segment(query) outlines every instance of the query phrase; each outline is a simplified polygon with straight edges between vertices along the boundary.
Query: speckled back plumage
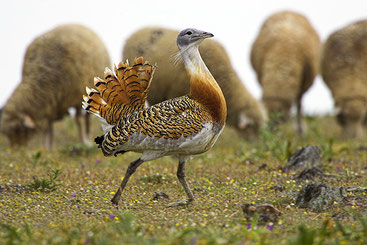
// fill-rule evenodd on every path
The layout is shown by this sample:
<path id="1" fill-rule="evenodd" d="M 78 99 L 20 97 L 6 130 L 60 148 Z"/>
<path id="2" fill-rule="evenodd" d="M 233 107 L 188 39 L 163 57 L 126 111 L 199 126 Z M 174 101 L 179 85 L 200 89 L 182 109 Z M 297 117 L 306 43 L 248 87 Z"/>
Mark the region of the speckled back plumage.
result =
<path id="1" fill-rule="evenodd" d="M 155 105 L 149 108 L 138 110 L 122 118 L 116 127 L 112 128 L 110 132 L 105 136 L 105 140 L 102 146 L 102 150 L 105 155 L 111 155 L 114 150 L 128 141 L 131 135 L 138 134 L 151 138 L 155 138 L 157 140 L 161 138 L 168 140 L 177 140 L 182 137 L 185 138 L 198 134 L 204 127 L 205 122 L 210 122 L 212 119 L 209 113 L 200 104 L 186 96 L 181 97 L 165 101 Z M 156 150 L 175 151 L 175 147 L 152 142 L 152 144 L 147 145 L 143 150 Z M 129 146 L 130 150 L 141 152 L 139 144 L 136 146 Z"/>

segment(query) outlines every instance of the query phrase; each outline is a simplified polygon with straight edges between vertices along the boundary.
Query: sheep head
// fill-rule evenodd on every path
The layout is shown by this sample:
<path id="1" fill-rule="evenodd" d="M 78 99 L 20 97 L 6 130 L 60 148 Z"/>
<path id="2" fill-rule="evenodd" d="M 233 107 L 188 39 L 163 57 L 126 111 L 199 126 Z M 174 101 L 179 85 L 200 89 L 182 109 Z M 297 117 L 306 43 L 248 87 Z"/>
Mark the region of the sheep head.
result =
<path id="1" fill-rule="evenodd" d="M 5 109 L 2 113 L 1 124 L 1 132 L 6 135 L 12 147 L 19 145 L 24 145 L 28 141 L 30 137 L 36 130 L 36 125 L 33 119 L 28 115 L 22 113 L 14 112 L 16 113 L 7 112 Z"/>
<path id="2" fill-rule="evenodd" d="M 260 129 L 261 125 L 259 125 L 258 121 L 251 117 L 251 115 L 247 115 L 245 111 L 241 111 L 238 116 L 237 119 L 237 128 L 239 131 L 246 139 L 251 141 L 256 140 L 258 134 Z"/>
<path id="3" fill-rule="evenodd" d="M 340 110 L 337 116 L 337 121 L 342 127 L 344 136 L 348 138 L 354 138 L 359 137 L 363 135 L 363 124 L 367 117 L 367 103 L 361 100 L 355 99 L 349 99 L 351 100 L 342 101 L 345 103 L 340 103 L 340 105 L 337 105 L 338 109 Z"/>
<path id="4" fill-rule="evenodd" d="M 263 99 L 263 103 L 266 108 L 267 111 L 271 121 L 277 123 L 285 122 L 286 121 L 290 119 L 290 111 L 292 104 L 292 102 L 284 99 L 274 98 L 270 98 L 264 97 Z"/>

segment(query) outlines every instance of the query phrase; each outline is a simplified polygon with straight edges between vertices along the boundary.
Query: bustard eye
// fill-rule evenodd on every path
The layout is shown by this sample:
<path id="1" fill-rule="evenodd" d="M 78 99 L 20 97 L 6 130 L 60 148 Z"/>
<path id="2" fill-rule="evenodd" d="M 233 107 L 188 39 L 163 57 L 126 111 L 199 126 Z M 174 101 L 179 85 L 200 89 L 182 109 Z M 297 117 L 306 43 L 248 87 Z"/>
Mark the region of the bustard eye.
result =
<path id="1" fill-rule="evenodd" d="M 186 34 L 188 35 L 192 35 L 192 31 L 187 31 Z"/>

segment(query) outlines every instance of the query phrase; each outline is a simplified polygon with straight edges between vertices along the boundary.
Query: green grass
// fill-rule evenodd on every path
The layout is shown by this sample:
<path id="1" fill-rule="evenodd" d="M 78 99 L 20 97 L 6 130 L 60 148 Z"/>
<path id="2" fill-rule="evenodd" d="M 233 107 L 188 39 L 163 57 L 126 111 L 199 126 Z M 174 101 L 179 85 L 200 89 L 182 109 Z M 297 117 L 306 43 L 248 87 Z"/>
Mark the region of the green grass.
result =
<path id="1" fill-rule="evenodd" d="M 258 142 L 247 142 L 238 136 L 234 130 L 226 128 L 213 149 L 190 160 L 186 168 L 187 179 L 197 199 L 187 207 L 165 208 L 168 203 L 185 198 L 185 192 L 176 178 L 177 158 L 167 157 L 144 163 L 131 178 L 124 192 L 118 210 L 110 204 L 110 200 L 119 185 L 129 163 L 138 158 L 140 154 L 130 153 L 109 158 L 104 157 L 96 146 L 87 147 L 77 143 L 76 129 L 70 117 L 56 124 L 55 149 L 49 152 L 39 146 L 40 139 L 36 137 L 25 147 L 10 149 L 5 138 L 0 135 L 0 244 L 278 244 L 367 244 L 367 192 L 349 192 L 346 202 L 334 204 L 323 213 L 315 213 L 295 207 L 295 195 L 306 182 L 296 179 L 294 173 L 285 173 L 281 171 L 288 157 L 299 147 L 307 145 L 318 145 L 322 152 L 322 170 L 335 177 L 320 179 L 331 187 L 367 186 L 367 154 L 365 141 L 345 140 L 339 137 L 340 131 L 332 117 L 306 117 L 308 131 L 303 138 L 297 137 L 290 125 L 283 125 L 278 129 L 266 128 L 262 131 Z M 275 224 L 258 225 L 255 218 L 251 222 L 246 220 L 241 208 L 242 203 L 271 203 L 283 213 Z M 165 192 L 171 199 L 152 200 L 155 192 Z M 93 121 L 93 136 L 101 134 L 97 121 Z"/>
<path id="2" fill-rule="evenodd" d="M 48 192 L 55 191 L 59 185 L 56 182 L 57 177 L 60 175 L 60 169 L 58 169 L 56 168 L 48 173 L 48 178 L 42 177 L 43 178 L 33 177 L 33 181 L 29 184 L 27 186 L 29 189 L 41 192 Z"/>

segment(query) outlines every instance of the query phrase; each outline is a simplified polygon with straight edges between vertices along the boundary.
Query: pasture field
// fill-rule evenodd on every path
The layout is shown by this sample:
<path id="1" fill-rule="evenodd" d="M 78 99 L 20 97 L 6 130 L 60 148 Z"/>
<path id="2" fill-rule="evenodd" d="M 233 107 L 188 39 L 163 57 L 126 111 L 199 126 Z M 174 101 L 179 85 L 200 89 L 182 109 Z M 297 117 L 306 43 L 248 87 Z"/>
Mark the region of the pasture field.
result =
<path id="1" fill-rule="evenodd" d="M 347 197 L 342 202 L 335 202 L 320 213 L 297 207 L 295 200 L 297 194 L 306 183 L 312 180 L 299 180 L 296 173 L 281 171 L 290 155 L 300 146 L 317 145 L 322 153 L 321 170 L 330 176 L 313 179 L 333 187 L 367 187 L 367 145 L 366 138 L 359 140 L 345 140 L 340 137 L 340 130 L 332 117 L 306 117 L 307 133 L 303 138 L 296 137 L 290 125 L 284 125 L 278 129 L 264 129 L 258 142 L 248 142 L 238 136 L 234 130 L 226 128 L 213 149 L 204 154 L 193 157 L 188 163 L 186 169 L 187 179 L 197 200 L 185 207 L 165 208 L 168 203 L 187 197 L 176 177 L 177 161 L 174 157 L 167 157 L 144 163 L 131 178 L 124 192 L 118 210 L 110 202 L 130 162 L 138 158 L 139 154 L 133 153 L 106 158 L 95 145 L 88 147 L 77 144 L 76 128 L 72 119 L 68 117 L 55 125 L 55 148 L 49 153 L 39 146 L 39 138 L 35 137 L 26 147 L 10 148 L 5 137 L 0 135 L 0 244 L 367 244 L 367 192 L 363 189 L 347 192 Z M 256 219 L 247 220 L 240 205 L 268 202 L 282 213 L 276 222 L 258 225 Z M 93 120 L 93 137 L 102 134 L 98 122 Z M 153 200 L 155 192 L 165 192 L 170 198 Z"/>

